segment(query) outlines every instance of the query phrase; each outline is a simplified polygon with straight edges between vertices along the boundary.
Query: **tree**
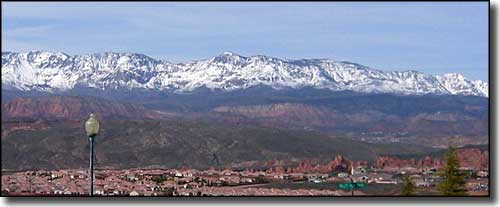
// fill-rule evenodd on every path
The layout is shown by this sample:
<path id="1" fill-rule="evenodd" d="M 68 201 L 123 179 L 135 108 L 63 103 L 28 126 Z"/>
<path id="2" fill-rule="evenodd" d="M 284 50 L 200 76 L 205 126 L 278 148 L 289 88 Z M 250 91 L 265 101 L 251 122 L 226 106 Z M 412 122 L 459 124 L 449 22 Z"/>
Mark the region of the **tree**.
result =
<path id="1" fill-rule="evenodd" d="M 174 196 L 174 190 L 173 188 L 169 188 L 167 187 L 163 190 L 164 196 Z"/>
<path id="2" fill-rule="evenodd" d="M 408 175 L 404 175 L 402 179 L 403 179 L 403 186 L 401 190 L 401 195 L 404 196 L 414 196 L 415 194 L 415 186 L 414 184 Z"/>
<path id="3" fill-rule="evenodd" d="M 451 145 L 445 154 L 444 159 L 446 163 L 444 167 L 439 174 L 443 178 L 442 182 L 438 185 L 438 189 L 441 194 L 445 196 L 461 196 L 466 195 L 465 182 L 464 175 L 459 169 L 459 161 L 457 156 L 456 151 Z"/>
<path id="4" fill-rule="evenodd" d="M 157 183 L 158 184 L 159 184 L 167 180 L 167 177 L 163 175 L 159 176 L 154 176 L 150 179 L 153 181 Z"/>

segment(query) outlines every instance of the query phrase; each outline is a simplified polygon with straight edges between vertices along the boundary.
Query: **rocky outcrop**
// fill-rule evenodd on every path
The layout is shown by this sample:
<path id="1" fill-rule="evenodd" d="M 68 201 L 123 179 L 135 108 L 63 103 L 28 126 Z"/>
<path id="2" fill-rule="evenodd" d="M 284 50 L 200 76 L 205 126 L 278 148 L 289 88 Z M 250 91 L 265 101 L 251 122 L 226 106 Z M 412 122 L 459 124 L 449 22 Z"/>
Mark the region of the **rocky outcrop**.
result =
<path id="1" fill-rule="evenodd" d="M 248 119 L 254 119 L 271 126 L 277 126 L 284 127 L 289 124 L 307 126 L 336 126 L 336 119 L 339 115 L 335 111 L 319 107 L 314 107 L 306 104 L 286 103 L 281 103 L 279 104 L 243 106 L 223 106 L 214 108 L 212 112 L 220 113 L 224 115 L 234 115 L 243 116 Z"/>
<path id="2" fill-rule="evenodd" d="M 369 100 L 358 101 L 354 100 L 340 104 L 341 100 L 329 100 L 329 104 L 281 103 L 250 105 L 232 105 L 214 107 L 211 114 L 217 120 L 222 120 L 229 123 L 248 124 L 294 129 L 333 132 L 351 131 L 356 132 L 380 132 L 385 135 L 405 132 L 418 139 L 430 139 L 424 143 L 430 146 L 439 146 L 455 140 L 457 145 L 463 146 L 467 144 L 480 144 L 487 135 L 488 122 L 486 116 L 457 111 L 453 112 L 442 112 L 438 110 L 431 109 L 434 113 L 425 112 L 426 110 L 419 111 L 415 110 L 416 106 L 406 111 L 397 108 L 409 105 L 406 101 L 388 100 L 397 109 L 389 111 L 383 103 L 369 105 Z M 427 105 L 444 105 L 439 101 L 435 103 L 428 103 L 422 101 L 425 107 L 432 108 Z M 457 136 L 463 137 L 462 140 L 454 139 L 448 140 Z M 482 108 L 482 113 L 488 108 Z M 456 106 L 457 109 L 465 106 Z M 476 138 L 481 136 L 481 140 Z"/>
<path id="3" fill-rule="evenodd" d="M 400 159 L 395 157 L 385 156 L 378 156 L 373 166 L 375 168 L 382 169 L 399 168 L 409 166 L 416 166 L 416 161 L 413 159 L 406 160 L 404 159 Z"/>
<path id="4" fill-rule="evenodd" d="M 155 118 L 159 118 L 163 116 L 156 111 L 147 110 L 141 106 L 130 104 L 107 101 L 91 97 L 56 96 L 44 96 L 46 97 L 30 98 L 16 98 L 9 102 L 2 105 L 2 121 L 10 119 L 21 118 L 50 119 L 58 119 L 79 120 L 87 118 L 89 113 L 94 113 L 99 117 L 103 119 L 112 118 L 130 118 L 134 119 Z"/>
<path id="5" fill-rule="evenodd" d="M 480 149 L 474 148 L 468 148 L 464 149 L 461 149 L 457 150 L 457 155 L 460 162 L 463 167 L 479 169 L 488 169 L 489 163 L 489 155 L 488 151 L 481 151 Z"/>
<path id="6" fill-rule="evenodd" d="M 413 159 L 401 159 L 396 157 L 384 156 L 379 156 L 376 160 L 373 166 L 374 168 L 383 169 L 397 169 L 405 167 L 424 168 L 440 168 L 444 166 L 445 162 L 440 158 L 433 158 L 427 155 L 425 158 L 417 160 Z M 462 167 L 474 169 L 488 169 L 489 162 L 488 157 L 488 151 L 482 151 L 476 148 L 463 148 L 457 150 L 457 156 L 459 160 L 461 168 Z"/>
<path id="7" fill-rule="evenodd" d="M 271 167 L 266 171 L 269 173 L 319 173 L 342 172 L 349 172 L 353 166 L 353 162 L 346 158 L 340 155 L 336 155 L 335 159 L 325 164 L 318 163 L 318 160 L 310 160 L 308 159 L 302 160 L 294 167 L 288 167 L 286 168 L 282 166 Z M 362 161 L 358 162 L 356 163 L 361 166 L 367 162 Z"/>
<path id="8" fill-rule="evenodd" d="M 346 158 L 340 155 L 337 155 L 335 159 L 327 165 L 329 171 L 337 172 L 341 171 L 342 172 L 347 172 L 351 170 L 353 166 L 353 162 Z"/>

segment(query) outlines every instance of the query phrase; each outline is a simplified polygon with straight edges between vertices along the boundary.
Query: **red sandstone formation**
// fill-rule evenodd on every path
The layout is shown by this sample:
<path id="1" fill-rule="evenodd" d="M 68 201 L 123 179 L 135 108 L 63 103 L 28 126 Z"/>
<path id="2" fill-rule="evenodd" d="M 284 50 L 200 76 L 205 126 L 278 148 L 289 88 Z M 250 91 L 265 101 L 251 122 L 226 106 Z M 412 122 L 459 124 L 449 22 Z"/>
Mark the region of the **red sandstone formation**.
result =
<path id="1" fill-rule="evenodd" d="M 315 107 L 304 104 L 288 103 L 281 103 L 279 104 L 243 106 L 222 106 L 214 108 L 213 111 L 219 113 L 238 115 L 241 115 L 247 118 L 254 119 L 256 118 L 263 121 L 265 125 L 277 127 L 286 127 L 292 123 L 301 126 L 335 126 L 339 115 L 335 111 L 322 107 Z M 220 117 L 222 118 L 229 119 L 226 117 Z"/>
<path id="2" fill-rule="evenodd" d="M 86 118 L 92 111 L 102 118 L 157 118 L 162 116 L 159 113 L 145 109 L 144 107 L 131 104 L 126 104 L 107 101 L 95 98 L 89 98 L 65 96 L 51 96 L 49 97 L 27 98 L 16 98 L 9 102 L 2 105 L 2 120 L 12 118 L 46 118 L 59 119 L 80 120 Z"/>
<path id="3" fill-rule="evenodd" d="M 353 162 L 346 158 L 340 155 L 337 155 L 334 160 L 326 164 L 320 164 L 316 161 L 310 160 L 303 160 L 295 167 L 289 167 L 285 169 L 284 167 L 280 166 L 270 168 L 266 171 L 269 173 L 318 173 L 341 172 L 349 172 L 353 166 Z M 366 166 L 367 162 L 362 160 L 361 162 L 357 162 L 357 166 Z"/>
<path id="4" fill-rule="evenodd" d="M 445 165 L 442 159 L 434 159 L 429 156 L 419 160 L 409 159 L 400 159 L 395 157 L 383 156 L 379 156 L 376 160 L 373 166 L 374 168 L 385 169 L 392 169 L 406 167 L 410 167 L 421 168 L 430 167 L 439 168 Z M 489 162 L 488 159 L 488 151 L 481 152 L 481 150 L 476 148 L 466 148 L 464 149 L 458 149 L 457 154 L 461 167 L 471 168 L 476 169 L 488 169 Z"/>
<path id="5" fill-rule="evenodd" d="M 353 166 L 354 168 L 361 167 L 365 167 L 365 168 L 369 167 L 368 161 L 355 161 L 357 162 L 353 162 Z"/>
<path id="6" fill-rule="evenodd" d="M 467 148 L 465 149 L 459 149 L 457 150 L 458 158 L 461 164 L 461 166 L 470 168 L 483 169 L 488 169 L 489 163 L 488 151 L 485 151 L 481 152 L 481 150 L 476 148 Z"/>
<path id="7" fill-rule="evenodd" d="M 353 162 L 344 157 L 340 155 L 337 155 L 334 161 L 333 161 L 328 164 L 328 170 L 331 171 L 350 171 L 353 166 Z"/>
<path id="8" fill-rule="evenodd" d="M 411 159 L 412 160 L 405 160 L 394 157 L 384 156 L 378 156 L 376 160 L 373 166 L 373 167 L 381 169 L 394 168 L 399 168 L 407 166 L 415 166 L 416 164 L 415 160 Z"/>

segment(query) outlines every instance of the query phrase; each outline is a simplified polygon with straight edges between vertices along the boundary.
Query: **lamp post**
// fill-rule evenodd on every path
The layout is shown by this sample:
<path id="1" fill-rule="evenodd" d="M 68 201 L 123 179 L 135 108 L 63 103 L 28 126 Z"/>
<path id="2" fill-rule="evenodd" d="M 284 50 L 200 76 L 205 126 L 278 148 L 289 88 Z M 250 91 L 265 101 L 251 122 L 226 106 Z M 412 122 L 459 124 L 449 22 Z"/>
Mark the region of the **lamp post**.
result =
<path id="1" fill-rule="evenodd" d="M 88 138 L 89 136 L 90 148 L 90 162 L 89 171 L 90 177 L 89 175 L 90 186 L 90 190 L 89 195 L 93 197 L 93 170 L 94 150 L 94 139 L 98 132 L 99 128 L 99 123 L 95 117 L 96 116 L 92 113 L 91 113 L 88 120 L 87 120 L 85 124 L 85 128 Z"/>
<path id="2" fill-rule="evenodd" d="M 353 178 L 351 176 L 351 182 L 353 186 L 352 185 L 351 192 L 351 196 L 354 196 L 354 189 L 356 185 Z"/>

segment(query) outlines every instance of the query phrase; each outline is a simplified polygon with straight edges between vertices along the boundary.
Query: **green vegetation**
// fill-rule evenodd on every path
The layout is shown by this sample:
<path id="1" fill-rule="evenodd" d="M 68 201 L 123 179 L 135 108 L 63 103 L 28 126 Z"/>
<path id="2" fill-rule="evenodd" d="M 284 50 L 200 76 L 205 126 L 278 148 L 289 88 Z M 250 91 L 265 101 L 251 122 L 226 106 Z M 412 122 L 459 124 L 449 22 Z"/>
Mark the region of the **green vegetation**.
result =
<path id="1" fill-rule="evenodd" d="M 292 158 L 305 159 L 315 158 L 322 159 L 331 159 L 337 155 L 342 155 L 352 160 L 362 160 L 373 161 L 379 154 L 394 154 L 396 148 L 400 152 L 417 152 L 424 153 L 434 150 L 429 148 L 399 144 L 384 145 L 353 141 L 347 138 L 336 138 L 314 132 L 299 131 L 251 126 L 230 126 L 199 121 L 173 120 L 158 121 L 154 120 L 102 120 L 102 132 L 96 138 L 96 168 L 139 168 L 143 167 L 176 168 L 187 166 L 203 169 L 216 165 L 213 160 L 214 153 L 218 157 L 220 165 L 227 165 L 252 160 L 292 159 Z M 21 130 L 9 133 L 2 141 L 2 170 L 79 168 L 87 166 L 88 160 L 88 141 L 83 127 L 69 127 L 63 123 L 48 129 L 32 131 L 26 130 Z"/>
<path id="2" fill-rule="evenodd" d="M 173 190 L 175 189 L 169 188 L 165 188 L 163 191 L 163 196 L 173 196 L 175 191 Z"/>
<path id="3" fill-rule="evenodd" d="M 444 159 L 446 162 L 446 166 L 440 171 L 440 175 L 443 177 L 443 181 L 438 185 L 438 189 L 441 194 L 445 196 L 461 196 L 466 195 L 465 182 L 463 173 L 459 169 L 459 161 L 456 152 L 454 148 L 450 146 L 445 154 Z"/>
<path id="4" fill-rule="evenodd" d="M 414 184 L 408 175 L 404 175 L 406 176 L 403 176 L 403 185 L 401 191 L 401 195 L 404 196 L 414 196 L 415 194 L 415 186 Z"/>
<path id="5" fill-rule="evenodd" d="M 166 176 L 161 175 L 163 176 L 154 176 L 150 179 L 153 181 L 159 184 L 160 183 L 161 183 L 168 180 L 168 177 Z"/>

